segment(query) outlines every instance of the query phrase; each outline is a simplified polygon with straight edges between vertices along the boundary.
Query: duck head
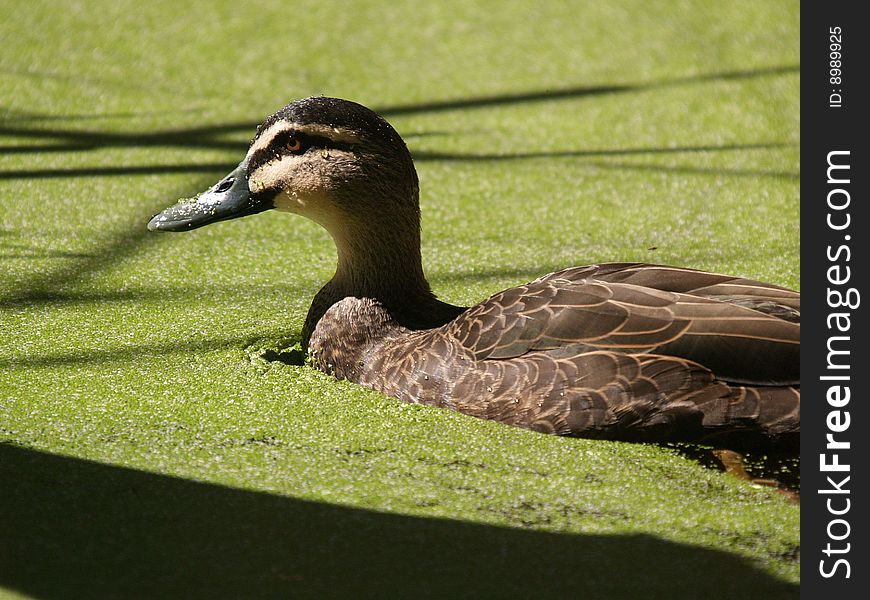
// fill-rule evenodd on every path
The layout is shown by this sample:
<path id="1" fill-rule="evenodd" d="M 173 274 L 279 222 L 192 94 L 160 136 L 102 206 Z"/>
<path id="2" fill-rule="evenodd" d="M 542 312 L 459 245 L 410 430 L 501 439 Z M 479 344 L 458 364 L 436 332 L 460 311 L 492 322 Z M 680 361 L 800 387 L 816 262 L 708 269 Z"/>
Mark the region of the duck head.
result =
<path id="1" fill-rule="evenodd" d="M 238 167 L 207 191 L 192 199 L 182 200 L 153 217 L 147 227 L 154 231 L 187 231 L 222 220 L 245 216 L 272 209 L 300 214 L 322 225 L 331 234 L 337 249 L 338 261 L 334 277 L 318 292 L 307 317 L 302 339 L 305 343 L 325 310 L 346 296 L 377 299 L 404 326 L 415 328 L 432 327 L 447 321 L 461 309 L 436 300 L 424 275 L 421 258 L 418 179 L 409 150 L 397 132 L 380 116 L 360 104 L 336 98 L 316 97 L 293 102 L 266 119 L 259 127 L 248 151 Z"/>
<path id="2" fill-rule="evenodd" d="M 260 125 L 245 157 L 235 169 L 209 189 L 194 198 L 182 200 L 154 216 L 148 224 L 148 230 L 176 232 L 192 230 L 215 222 L 254 214 L 271 209 L 296 213 L 316 221 L 329 231 L 339 246 L 349 243 L 365 229 L 369 231 L 363 240 L 397 231 L 419 230 L 418 180 L 409 151 L 398 133 L 380 116 L 360 104 L 336 98 L 312 97 L 291 103 L 268 118 Z"/>

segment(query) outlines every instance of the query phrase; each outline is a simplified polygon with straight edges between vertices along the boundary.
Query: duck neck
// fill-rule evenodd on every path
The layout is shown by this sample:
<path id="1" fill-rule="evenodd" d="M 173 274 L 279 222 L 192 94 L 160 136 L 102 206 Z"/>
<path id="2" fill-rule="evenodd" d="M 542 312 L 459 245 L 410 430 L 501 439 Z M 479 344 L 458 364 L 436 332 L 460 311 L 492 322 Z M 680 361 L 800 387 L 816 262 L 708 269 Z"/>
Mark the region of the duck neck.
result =
<path id="1" fill-rule="evenodd" d="M 347 297 L 373 299 L 386 309 L 397 325 L 413 330 L 426 329 L 443 325 L 464 310 L 440 301 L 433 294 L 423 272 L 420 247 L 419 223 L 398 224 L 392 223 L 385 227 L 374 228 L 371 223 L 355 226 L 345 220 L 341 228 L 330 232 L 336 243 L 338 262 L 335 275 L 317 294 L 309 311 L 303 331 L 303 342 L 306 346 L 317 324 L 330 307 Z"/>
<path id="2" fill-rule="evenodd" d="M 423 271 L 421 255 L 419 229 L 404 230 L 399 236 L 394 228 L 386 227 L 375 229 L 368 227 L 347 227 L 334 236 L 338 257 L 338 263 L 332 283 L 346 295 L 371 298 L 383 301 L 410 296 L 431 295 L 430 288 Z"/>

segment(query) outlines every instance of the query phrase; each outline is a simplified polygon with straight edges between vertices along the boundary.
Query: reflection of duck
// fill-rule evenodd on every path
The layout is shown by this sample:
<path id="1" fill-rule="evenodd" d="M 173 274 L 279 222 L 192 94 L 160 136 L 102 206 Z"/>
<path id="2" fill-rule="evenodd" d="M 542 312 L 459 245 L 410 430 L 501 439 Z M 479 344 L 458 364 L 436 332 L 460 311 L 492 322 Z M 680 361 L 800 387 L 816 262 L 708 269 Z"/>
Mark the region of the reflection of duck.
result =
<path id="1" fill-rule="evenodd" d="M 468 414 L 546 432 L 587 437 L 635 440 L 724 441 L 742 438 L 795 440 L 800 428 L 799 360 L 799 294 L 773 285 L 692 270 L 643 264 L 604 264 L 566 269 L 502 292 L 466 310 L 436 300 L 424 276 L 420 256 L 418 182 L 412 159 L 402 139 L 386 121 L 362 105 L 339 99 L 318 97 L 297 101 L 278 111 L 260 126 L 246 156 L 236 170 L 197 198 L 169 207 L 150 221 L 150 230 L 180 231 L 273 208 L 307 216 L 328 229 L 339 251 L 336 275 L 315 295 L 302 336 L 315 367 L 409 402 L 448 407 Z"/>

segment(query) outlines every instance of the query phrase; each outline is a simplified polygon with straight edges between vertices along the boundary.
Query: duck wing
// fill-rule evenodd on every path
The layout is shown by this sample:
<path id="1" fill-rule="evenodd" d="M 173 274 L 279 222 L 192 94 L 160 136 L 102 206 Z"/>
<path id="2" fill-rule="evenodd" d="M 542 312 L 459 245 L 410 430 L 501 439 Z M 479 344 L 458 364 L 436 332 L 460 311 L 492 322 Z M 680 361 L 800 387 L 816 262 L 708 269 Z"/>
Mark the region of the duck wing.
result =
<path id="1" fill-rule="evenodd" d="M 715 299 L 747 307 L 792 322 L 800 323 L 800 294 L 786 288 L 754 280 L 684 268 L 638 263 L 610 263 L 599 265 L 570 268 L 544 276 L 539 281 L 554 279 L 580 280 L 591 276 L 602 281 L 627 283 L 659 290 L 691 294 Z"/>
<path id="2" fill-rule="evenodd" d="M 629 354 L 648 354 L 689 360 L 710 371 L 717 379 L 728 383 L 755 386 L 791 386 L 799 384 L 799 320 L 799 293 L 750 280 L 690 270 L 651 265 L 620 263 L 580 267 L 549 274 L 528 284 L 508 289 L 469 309 L 447 326 L 447 333 L 478 361 L 516 359 L 536 352 L 561 350 L 577 354 L 599 351 Z"/>
<path id="3" fill-rule="evenodd" d="M 771 442 L 791 446 L 797 443 L 800 429 L 800 393 L 796 388 L 768 386 L 733 386 L 717 380 L 708 369 L 685 359 L 645 354 L 632 355 L 605 351 L 575 352 L 569 347 L 562 350 L 531 352 L 519 358 L 476 362 L 476 369 L 457 369 L 442 383 L 447 394 L 440 396 L 463 400 L 449 407 L 477 416 L 548 433 L 596 438 L 660 442 L 675 441 L 720 444 L 731 447 L 766 446 Z M 416 400 L 428 403 L 423 385 Z"/>
<path id="4" fill-rule="evenodd" d="M 612 264 L 570 269 L 506 290 L 471 308 L 443 326 L 427 330 L 398 332 L 370 349 L 356 381 L 405 401 L 444 407 L 475 416 L 554 434 L 636 441 L 694 441 L 738 447 L 797 444 L 800 429 L 799 324 L 791 321 L 799 311 L 799 295 L 781 288 L 708 273 L 637 264 Z"/>

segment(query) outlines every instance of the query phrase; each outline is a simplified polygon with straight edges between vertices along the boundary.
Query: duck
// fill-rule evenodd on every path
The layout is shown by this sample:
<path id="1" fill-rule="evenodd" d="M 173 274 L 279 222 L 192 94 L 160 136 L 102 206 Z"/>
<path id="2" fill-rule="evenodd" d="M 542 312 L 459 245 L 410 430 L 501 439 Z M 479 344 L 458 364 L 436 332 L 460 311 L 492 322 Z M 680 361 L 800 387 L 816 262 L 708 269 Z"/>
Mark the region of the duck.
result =
<path id="1" fill-rule="evenodd" d="M 234 170 L 200 195 L 177 202 L 154 216 L 146 227 L 155 232 L 189 231 L 217 222 L 274 210 L 306 216 L 326 229 L 335 243 L 338 258 L 335 274 L 314 296 L 300 335 L 308 364 L 339 379 L 345 379 L 406 402 L 445 408 L 469 415 L 550 434 L 634 442 L 685 442 L 725 447 L 785 445 L 795 447 L 800 433 L 800 292 L 747 278 L 656 264 L 619 262 L 570 267 L 497 293 L 469 308 L 438 300 L 425 277 L 421 257 L 419 182 L 411 153 L 399 133 L 375 111 L 349 100 L 320 96 L 293 101 L 259 124 L 246 155 Z"/>

